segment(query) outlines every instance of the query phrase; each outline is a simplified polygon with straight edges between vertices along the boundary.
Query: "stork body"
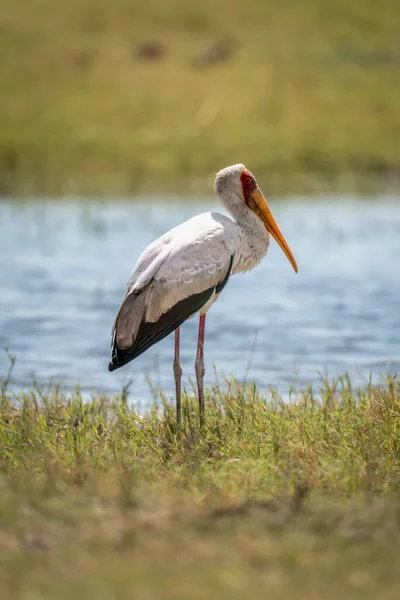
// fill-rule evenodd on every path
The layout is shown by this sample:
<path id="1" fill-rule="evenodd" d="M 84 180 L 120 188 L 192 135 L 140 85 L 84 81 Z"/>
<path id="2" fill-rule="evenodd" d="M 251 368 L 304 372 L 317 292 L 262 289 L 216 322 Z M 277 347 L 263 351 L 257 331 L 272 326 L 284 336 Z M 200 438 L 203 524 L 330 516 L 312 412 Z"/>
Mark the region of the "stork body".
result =
<path id="1" fill-rule="evenodd" d="M 221 293 L 231 274 L 246 271 L 255 267 L 268 252 L 271 232 L 281 246 L 296 271 L 298 266 L 272 216 L 253 175 L 241 163 L 220 171 L 215 178 L 215 190 L 218 197 L 233 218 L 213 212 L 203 213 L 177 226 L 150 244 L 140 257 L 128 280 L 126 293 L 116 317 L 112 332 L 112 357 L 108 369 L 112 371 L 128 363 L 175 330 L 175 348 L 174 371 L 177 406 L 177 420 L 180 421 L 181 379 L 182 372 L 179 361 L 180 325 L 198 312 L 200 316 L 198 345 L 195 365 L 201 422 L 204 414 L 204 333 L 206 313 Z"/>

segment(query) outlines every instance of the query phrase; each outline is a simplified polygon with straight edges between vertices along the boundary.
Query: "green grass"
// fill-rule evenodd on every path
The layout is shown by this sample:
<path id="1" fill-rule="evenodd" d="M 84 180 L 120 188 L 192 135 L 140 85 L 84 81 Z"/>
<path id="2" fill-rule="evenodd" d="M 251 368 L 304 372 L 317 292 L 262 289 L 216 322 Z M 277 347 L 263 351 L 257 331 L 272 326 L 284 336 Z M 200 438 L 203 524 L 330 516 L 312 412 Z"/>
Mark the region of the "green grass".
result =
<path id="1" fill-rule="evenodd" d="M 273 392 L 265 400 L 254 387 L 242 388 L 233 382 L 225 392 L 214 390 L 207 395 L 205 428 L 200 432 L 195 399 L 185 397 L 182 427 L 176 426 L 173 408 L 165 403 L 141 415 L 127 405 L 126 398 L 96 398 L 85 404 L 78 393 L 64 397 L 57 389 L 45 394 L 34 388 L 16 399 L 3 387 L 0 410 L 0 597 L 7 599 L 139 599 L 299 599 L 398 599 L 400 587 L 400 381 L 390 377 L 381 385 L 360 390 L 346 378 L 315 389 L 293 392 L 287 405 Z"/>
<path id="2" fill-rule="evenodd" d="M 184 0 L 72 0 L 66 4 L 55 0 L 2 0 L 0 14 L 0 188 L 3 193 L 101 193 L 105 194 L 165 190 L 211 191 L 206 182 L 217 169 L 238 161 L 246 162 L 269 191 L 279 192 L 330 189 L 334 186 L 364 188 L 374 180 L 398 182 L 400 147 L 399 124 L 400 87 L 397 0 L 306 0 L 302 2 L 275 0 L 204 0 L 195 3 Z M 137 54 L 149 42 L 163 46 L 158 60 L 145 60 Z M 223 61 L 206 60 L 213 48 L 222 42 L 229 55 Z"/>

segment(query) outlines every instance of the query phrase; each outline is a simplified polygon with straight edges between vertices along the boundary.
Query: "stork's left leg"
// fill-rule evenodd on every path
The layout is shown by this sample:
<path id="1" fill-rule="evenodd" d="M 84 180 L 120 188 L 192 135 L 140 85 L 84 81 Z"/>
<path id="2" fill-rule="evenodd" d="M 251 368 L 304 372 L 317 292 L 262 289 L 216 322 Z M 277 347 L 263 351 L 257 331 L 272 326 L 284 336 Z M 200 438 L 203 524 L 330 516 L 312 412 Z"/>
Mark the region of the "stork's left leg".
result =
<path id="1" fill-rule="evenodd" d="M 175 348 L 173 368 L 174 373 L 176 396 L 176 411 L 177 423 L 181 423 L 181 387 L 182 369 L 180 363 L 180 329 L 179 327 L 175 329 Z"/>
<path id="2" fill-rule="evenodd" d="M 199 406 L 200 421 L 200 425 L 203 426 L 204 422 L 204 376 L 205 372 L 204 361 L 204 346 L 205 324 L 206 315 L 201 315 L 199 320 L 198 341 L 197 352 L 196 357 L 195 368 L 197 383 Z"/>

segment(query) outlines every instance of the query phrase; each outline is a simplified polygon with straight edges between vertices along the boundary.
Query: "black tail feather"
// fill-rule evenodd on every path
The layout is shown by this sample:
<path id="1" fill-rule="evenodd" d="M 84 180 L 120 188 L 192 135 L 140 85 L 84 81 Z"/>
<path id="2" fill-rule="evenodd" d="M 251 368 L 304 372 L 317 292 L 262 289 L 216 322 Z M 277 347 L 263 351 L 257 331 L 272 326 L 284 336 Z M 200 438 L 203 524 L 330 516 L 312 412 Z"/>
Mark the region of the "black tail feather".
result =
<path id="1" fill-rule="evenodd" d="M 204 306 L 211 297 L 215 288 L 213 287 L 199 294 L 195 294 L 186 299 L 179 302 L 166 313 L 162 315 L 156 323 L 149 323 L 144 321 L 140 324 L 137 336 L 133 345 L 127 349 L 120 349 L 118 346 L 115 333 L 112 345 L 112 357 L 108 367 L 109 371 L 113 371 L 121 367 L 136 358 L 157 342 L 163 339 Z"/>
<path id="2" fill-rule="evenodd" d="M 134 344 L 129 349 L 122 349 L 118 348 L 115 330 L 112 345 L 112 353 L 111 360 L 108 367 L 109 371 L 113 371 L 125 365 L 143 353 L 153 345 L 164 338 L 177 328 L 185 321 L 201 309 L 208 301 L 215 291 L 218 295 L 225 286 L 230 276 L 234 257 L 232 254 L 227 272 L 222 282 L 200 293 L 191 296 L 179 302 L 166 313 L 162 315 L 156 323 L 141 322 Z"/>

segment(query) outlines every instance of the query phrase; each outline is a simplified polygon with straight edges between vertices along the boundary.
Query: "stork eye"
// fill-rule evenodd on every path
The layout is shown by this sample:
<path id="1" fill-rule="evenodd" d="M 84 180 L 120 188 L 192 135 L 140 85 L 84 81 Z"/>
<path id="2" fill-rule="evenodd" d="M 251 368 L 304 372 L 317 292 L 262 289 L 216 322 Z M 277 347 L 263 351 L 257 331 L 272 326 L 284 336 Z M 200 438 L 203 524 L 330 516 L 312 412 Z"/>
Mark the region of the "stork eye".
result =
<path id="1" fill-rule="evenodd" d="M 252 179 L 250 177 L 246 177 L 245 179 L 245 183 L 248 185 L 250 185 L 252 183 Z"/>

